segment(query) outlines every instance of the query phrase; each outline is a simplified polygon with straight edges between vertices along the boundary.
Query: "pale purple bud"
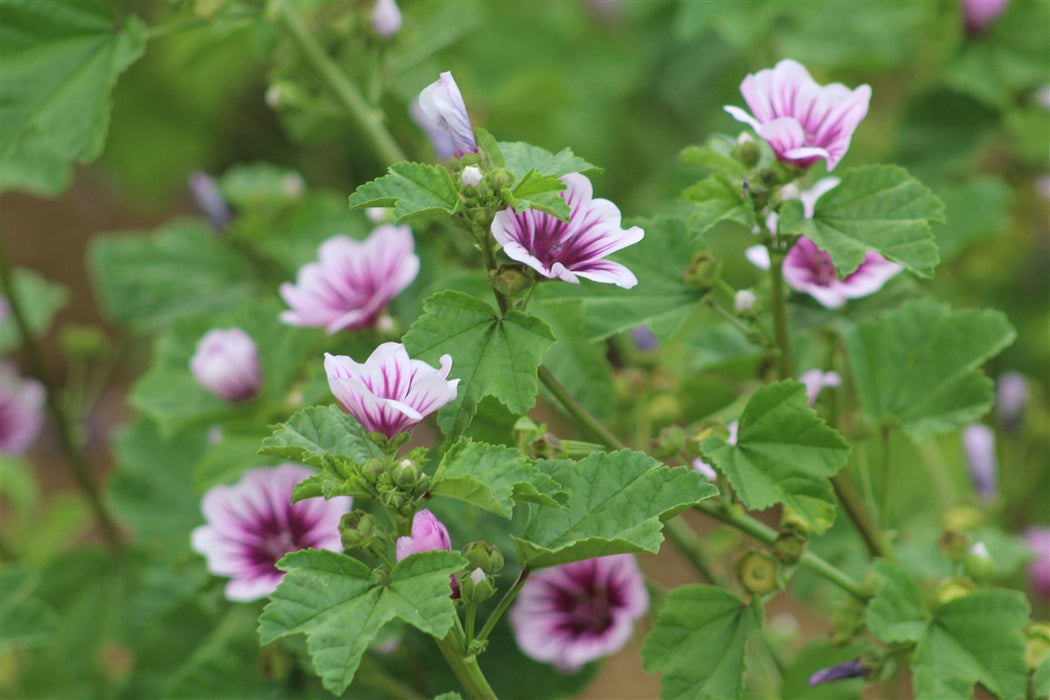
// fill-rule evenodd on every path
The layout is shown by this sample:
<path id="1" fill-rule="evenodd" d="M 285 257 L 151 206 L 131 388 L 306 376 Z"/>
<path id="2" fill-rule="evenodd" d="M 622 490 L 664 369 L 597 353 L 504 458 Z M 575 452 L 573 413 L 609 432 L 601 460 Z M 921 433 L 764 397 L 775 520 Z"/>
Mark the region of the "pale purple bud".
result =
<path id="1" fill-rule="evenodd" d="M 865 677 L 870 671 L 859 658 L 850 660 L 828 668 L 822 669 L 811 675 L 808 683 L 811 687 L 824 683 L 844 679 Z"/>
<path id="2" fill-rule="evenodd" d="M 569 221 L 565 222 L 552 215 L 531 209 L 518 213 L 510 207 L 496 214 L 491 227 L 492 235 L 510 258 L 534 269 L 544 277 L 578 284 L 581 277 L 597 282 L 614 284 L 627 289 L 634 287 L 638 280 L 630 270 L 621 264 L 606 259 L 607 255 L 643 240 L 644 232 L 639 226 L 622 229 L 620 211 L 610 200 L 593 198 L 593 190 L 589 178 L 574 172 L 560 178 L 567 188 L 558 194 L 566 201 L 570 211 Z"/>
<path id="3" fill-rule="evenodd" d="M 996 383 L 996 413 L 1003 426 L 1008 429 L 1015 429 L 1020 426 L 1029 394 L 1028 383 L 1022 375 L 1016 372 L 1006 372 L 1000 375 Z"/>
<path id="4" fill-rule="evenodd" d="M 452 357 L 446 353 L 439 360 L 441 366 L 438 370 L 422 360 L 410 359 L 403 344 L 388 342 L 378 346 L 363 365 L 346 356 L 336 356 L 326 353 L 324 366 L 332 392 L 346 410 L 358 420 L 367 432 L 381 432 L 388 438 L 410 429 L 426 416 L 450 402 L 456 397 L 459 379 L 447 380 L 452 364 Z"/>
<path id="5" fill-rule="evenodd" d="M 528 656 L 538 661 L 552 663 L 558 671 L 574 672 L 589 662 L 617 651 L 632 637 L 634 621 L 645 615 L 649 606 L 649 597 L 642 574 L 632 554 L 618 554 L 558 566 L 534 572 L 523 587 L 509 614 L 509 621 L 519 648 Z"/>
<path id="6" fill-rule="evenodd" d="M 1004 0 L 961 0 L 961 3 L 966 31 L 972 36 L 981 34 L 987 31 L 998 17 L 1005 11 L 1008 1 Z"/>
<path id="7" fill-rule="evenodd" d="M 997 463 L 995 453 L 995 438 L 994 433 L 987 425 L 977 423 L 964 426 L 961 437 L 963 448 L 971 479 L 978 494 L 984 500 L 993 500 L 997 494 Z"/>
<path id="8" fill-rule="evenodd" d="M 415 513 L 411 528 L 411 535 L 399 537 L 396 542 L 396 560 L 400 562 L 410 555 L 421 552 L 437 550 L 451 551 L 451 539 L 447 529 L 429 510 L 423 509 Z"/>
<path id="9" fill-rule="evenodd" d="M 812 369 L 802 374 L 799 379 L 805 386 L 809 406 L 813 406 L 820 393 L 824 388 L 840 386 L 842 382 L 841 377 L 836 373 L 832 371 L 824 372 L 818 369 Z"/>
<path id="10" fill-rule="evenodd" d="M 208 218 L 213 228 L 219 232 L 224 232 L 233 218 L 226 201 L 215 180 L 205 173 L 200 171 L 195 171 L 189 178 L 189 187 L 197 205 Z"/>
<path id="11" fill-rule="evenodd" d="M 1042 527 L 1032 527 L 1025 532 L 1025 542 L 1036 558 L 1029 564 L 1028 570 L 1031 586 L 1038 595 L 1045 599 L 1050 600 L 1050 528 Z"/>
<path id="12" fill-rule="evenodd" d="M 659 341 L 647 325 L 642 325 L 634 328 L 630 331 L 633 340 L 637 349 L 646 352 L 656 350 L 659 346 Z"/>
<path id="13" fill-rule="evenodd" d="M 455 150 L 452 140 L 448 132 L 440 125 L 431 121 L 429 117 L 425 114 L 418 99 L 412 102 L 410 106 L 410 115 L 413 121 L 423 130 L 431 144 L 439 160 L 446 161 L 452 158 Z"/>
<path id="14" fill-rule="evenodd" d="M 262 373 L 257 346 L 250 336 L 239 328 L 214 329 L 205 334 L 197 344 L 196 351 L 190 360 L 189 365 L 197 381 L 206 389 L 217 397 L 230 402 L 242 402 L 255 396 L 262 382 Z"/>
<path id="15" fill-rule="evenodd" d="M 440 74 L 439 79 L 422 90 L 419 96 L 419 105 L 428 120 L 443 129 L 448 135 L 453 145 L 453 154 L 457 157 L 461 157 L 467 153 L 478 153 L 478 149 L 469 117 L 460 91 L 451 73 L 446 71 Z"/>
<path id="16" fill-rule="evenodd" d="M 750 290 L 744 289 L 736 292 L 734 296 L 734 308 L 737 313 L 747 312 L 752 310 L 757 300 L 757 296 Z M 764 251 L 766 248 L 762 247 Z"/>
<path id="17" fill-rule="evenodd" d="M 13 363 L 4 361 L 0 366 L 0 454 L 17 456 L 25 453 L 36 439 L 44 423 L 44 408 L 46 401 L 46 391 L 44 385 L 35 380 L 21 377 Z"/>
<path id="18" fill-rule="evenodd" d="M 805 68 L 796 61 L 784 59 L 774 67 L 746 76 L 739 89 L 751 110 L 751 114 L 735 106 L 726 106 L 725 110 L 736 119 L 751 126 L 756 134 L 768 142 L 778 159 L 804 168 L 825 159 L 829 173 L 848 151 L 853 133 L 867 113 L 871 94 L 870 86 L 864 85 L 852 90 L 839 83 L 822 86 L 816 83 Z"/>
<path id="19" fill-rule="evenodd" d="M 482 171 L 477 166 L 466 166 L 461 173 L 461 180 L 464 186 L 477 187 L 483 177 Z"/>
<path id="20" fill-rule="evenodd" d="M 396 34 L 400 29 L 402 25 L 402 17 L 401 12 L 395 0 L 376 0 L 371 16 L 371 25 L 374 31 L 379 35 L 385 38 L 389 38 Z"/>

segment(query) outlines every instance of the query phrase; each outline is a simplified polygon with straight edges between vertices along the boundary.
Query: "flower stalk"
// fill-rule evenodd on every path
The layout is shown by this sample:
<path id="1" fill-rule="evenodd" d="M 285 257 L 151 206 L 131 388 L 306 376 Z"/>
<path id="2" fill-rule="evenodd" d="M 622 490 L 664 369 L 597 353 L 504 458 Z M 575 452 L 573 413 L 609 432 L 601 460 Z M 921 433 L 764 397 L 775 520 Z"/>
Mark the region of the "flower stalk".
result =
<path id="1" fill-rule="evenodd" d="M 527 581 L 531 572 L 527 569 L 523 569 L 514 584 L 505 594 L 476 637 L 479 642 L 486 640 L 496 624 L 516 597 Z"/>
<path id="2" fill-rule="evenodd" d="M 467 654 L 463 634 L 459 626 L 455 624 L 444 638 L 440 639 L 435 638 L 438 646 L 450 667 L 472 700 L 496 700 L 497 696 L 486 679 L 477 662 L 476 656 Z"/>
<path id="3" fill-rule="evenodd" d="M 785 286 L 782 271 L 784 256 L 782 252 L 771 248 L 770 253 L 771 311 L 773 317 L 774 335 L 778 351 L 777 358 L 777 366 L 779 379 L 792 379 L 796 377 L 792 355 L 787 313 Z"/>

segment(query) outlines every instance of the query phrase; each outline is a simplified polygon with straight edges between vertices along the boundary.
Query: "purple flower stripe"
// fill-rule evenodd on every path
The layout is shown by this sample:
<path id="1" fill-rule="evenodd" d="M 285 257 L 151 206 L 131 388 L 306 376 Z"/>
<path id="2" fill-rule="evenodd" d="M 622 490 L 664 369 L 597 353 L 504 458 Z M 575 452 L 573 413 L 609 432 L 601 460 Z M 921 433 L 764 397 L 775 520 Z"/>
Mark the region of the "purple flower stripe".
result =
<path id="1" fill-rule="evenodd" d="M 409 227 L 386 224 L 376 228 L 366 241 L 357 241 L 347 236 L 337 236 L 324 241 L 319 251 L 319 262 L 305 264 L 299 271 L 296 284 L 284 283 L 279 292 L 291 309 L 280 313 L 280 320 L 291 325 L 324 328 L 331 334 L 343 329 L 353 329 L 371 326 L 390 300 L 411 283 L 418 274 L 420 262 L 414 251 L 414 241 Z"/>
<path id="2" fill-rule="evenodd" d="M 248 470 L 235 485 L 212 487 L 202 499 L 202 511 L 207 522 L 192 532 L 191 539 L 194 550 L 206 557 L 209 571 L 217 575 L 231 577 L 225 589 L 227 598 L 234 601 L 249 601 L 264 597 L 274 591 L 284 574 L 275 565 L 286 553 L 306 548 L 340 550 L 342 545 L 338 527 L 341 516 L 351 508 L 352 500 L 348 496 L 329 499 L 308 499 L 291 505 L 291 493 L 297 483 L 314 474 L 310 469 L 293 464 L 283 464 L 277 467 L 264 467 Z"/>
<path id="3" fill-rule="evenodd" d="M 535 572 L 522 589 L 508 616 L 518 644 L 525 654 L 538 661 L 551 662 L 560 671 L 573 672 L 592 660 L 613 653 L 622 647 L 631 636 L 634 621 L 647 612 L 649 600 L 642 575 L 632 554 L 622 554 L 578 562 Z"/>

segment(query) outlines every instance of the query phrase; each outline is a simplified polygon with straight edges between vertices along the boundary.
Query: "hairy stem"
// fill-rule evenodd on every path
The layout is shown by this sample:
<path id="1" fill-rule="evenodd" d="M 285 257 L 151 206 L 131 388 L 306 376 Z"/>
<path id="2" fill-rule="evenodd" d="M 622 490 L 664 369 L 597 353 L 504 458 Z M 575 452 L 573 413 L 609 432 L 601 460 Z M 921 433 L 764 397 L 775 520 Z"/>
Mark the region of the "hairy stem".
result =
<path id="1" fill-rule="evenodd" d="M 370 145 L 376 158 L 387 166 L 406 160 L 406 156 L 385 125 L 382 111 L 370 106 L 358 88 L 349 80 L 344 72 L 327 54 L 310 33 L 295 3 L 285 0 L 278 0 L 275 5 L 280 20 L 307 60 L 345 109 L 364 137 L 365 142 Z"/>
<path id="2" fill-rule="evenodd" d="M 114 555 L 119 554 L 122 544 L 118 528 L 103 501 L 89 464 L 81 449 L 80 441 L 76 437 L 74 419 L 68 414 L 55 381 L 44 364 L 39 346 L 28 325 L 21 299 L 13 281 L 12 270 L 6 255 L 6 248 L 0 238 L 0 287 L 8 300 L 9 309 L 19 331 L 31 372 L 44 385 L 46 392 L 46 409 L 57 429 L 61 446 L 75 480 L 86 497 L 109 548 Z"/>
<path id="3" fill-rule="evenodd" d="M 871 556 L 895 560 L 895 555 L 872 518 L 849 478 L 842 472 L 832 477 L 831 481 L 838 499 L 864 540 L 866 546 Z"/>
<path id="4" fill-rule="evenodd" d="M 880 494 L 879 521 L 882 528 L 887 528 L 889 524 L 890 486 L 890 468 L 891 470 L 889 435 L 890 431 L 888 427 L 883 426 L 880 431 L 881 465 L 881 485 Z"/>
<path id="5" fill-rule="evenodd" d="M 545 366 L 540 366 L 539 371 L 539 378 L 577 423 L 609 449 L 621 449 L 627 446 L 614 435 L 570 394 L 566 388 L 559 382 Z"/>
<path id="6" fill-rule="evenodd" d="M 711 565 L 697 535 L 680 516 L 665 522 L 664 531 L 667 537 L 688 560 L 702 577 L 708 582 L 715 585 L 725 585 L 726 582 L 723 577 L 719 576 Z"/>
<path id="7" fill-rule="evenodd" d="M 787 315 L 786 295 L 782 273 L 784 255 L 779 251 L 771 248 L 770 252 L 771 308 L 773 319 L 775 341 L 778 349 L 777 362 L 778 375 L 780 379 L 792 379 L 796 377 L 793 361 Z"/>
<path id="8" fill-rule="evenodd" d="M 443 639 L 435 639 L 439 648 L 450 667 L 467 692 L 468 696 L 474 700 L 496 700 L 497 697 L 478 665 L 476 657 L 472 655 L 467 656 L 463 635 L 458 626 L 454 626 Z"/>
<path id="9" fill-rule="evenodd" d="M 528 579 L 531 572 L 527 569 L 523 569 L 520 573 L 515 583 L 504 595 L 497 607 L 489 617 L 484 626 L 476 638 L 481 641 L 486 640 L 498 621 L 516 597 Z"/>

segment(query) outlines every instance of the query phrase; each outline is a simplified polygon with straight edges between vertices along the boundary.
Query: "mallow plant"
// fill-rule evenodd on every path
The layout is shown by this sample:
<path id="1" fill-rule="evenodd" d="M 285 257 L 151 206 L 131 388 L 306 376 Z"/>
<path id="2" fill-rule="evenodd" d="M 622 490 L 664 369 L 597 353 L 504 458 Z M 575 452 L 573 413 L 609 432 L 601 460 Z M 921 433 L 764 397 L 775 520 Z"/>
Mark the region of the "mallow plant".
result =
<path id="1" fill-rule="evenodd" d="M 105 494 L 70 456 L 109 547 L 122 622 L 105 639 L 94 670 L 107 694 L 132 697 L 551 697 L 580 691 L 603 661 L 638 636 L 643 670 L 658 675 L 663 698 L 857 697 L 869 683 L 891 694 L 906 681 L 918 698 L 1042 698 L 1050 687 L 1050 627 L 1031 613 L 1050 590 L 1046 528 L 997 520 L 1018 482 L 997 479 L 996 434 L 1017 442 L 1029 397 L 1023 376 L 989 380 L 981 367 L 1016 340 L 1013 326 L 999 310 L 950 305 L 927 291 L 941 259 L 934 229 L 947 219 L 943 199 L 901 165 L 850 159 L 851 142 L 884 103 L 878 87 L 817 82 L 829 70 L 786 57 L 739 77 L 739 100 L 726 106 L 716 136 L 682 148 L 680 169 L 692 180 L 676 200 L 654 203 L 643 218 L 603 196 L 602 170 L 559 142 L 536 145 L 483 129 L 451 71 L 436 71 L 400 104 L 347 68 L 322 33 L 323 8 L 276 0 L 264 5 L 228 3 L 191 21 L 216 27 L 258 21 L 284 38 L 282 65 L 266 100 L 301 117 L 335 112 L 353 125 L 380 170 L 337 197 L 273 165 L 240 166 L 215 179 L 198 173 L 191 187 L 208 219 L 179 219 L 146 236 L 96 239 L 90 261 L 100 299 L 116 322 L 156 337 L 151 365 L 130 391 L 137 419 L 117 437 L 118 468 Z M 161 31 L 130 17 L 115 29 L 100 7 L 11 1 L 0 7 L 6 27 L 33 31 L 13 53 L 12 70 L 31 71 L 32 56 L 52 56 L 40 109 L 56 108 L 77 76 L 67 29 L 91 30 L 107 48 L 94 89 L 103 102 L 117 76 Z M 15 688 L 45 694 L 50 681 L 33 675 L 77 646 L 62 635 L 51 568 L 37 591 L 30 561 L 4 554 L 4 659 L 17 659 Z M 47 121 L 15 113 L 3 150 L 5 183 L 47 195 L 63 189 L 71 162 L 95 157 L 105 120 L 81 143 L 46 132 Z M 0 437 L 5 453 L 23 453 L 40 427 L 47 388 L 5 362 Z M 414 8 L 385 0 L 352 10 L 363 52 L 381 64 Z M 38 353 L 30 283 L 5 264 L 3 291 L 26 355 Z M 765 612 L 781 596 L 810 602 L 825 633 L 807 640 Z M 691 582 L 670 586 L 651 572 L 675 555 L 689 565 Z M 67 403 L 51 402 L 52 419 L 77 454 Z M 923 503 L 915 488 L 937 489 L 925 513 L 906 514 L 899 503 Z M 735 379 L 716 388 L 705 375 L 731 363 Z M 103 614 L 86 599 L 66 613 L 74 620 Z"/>

